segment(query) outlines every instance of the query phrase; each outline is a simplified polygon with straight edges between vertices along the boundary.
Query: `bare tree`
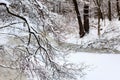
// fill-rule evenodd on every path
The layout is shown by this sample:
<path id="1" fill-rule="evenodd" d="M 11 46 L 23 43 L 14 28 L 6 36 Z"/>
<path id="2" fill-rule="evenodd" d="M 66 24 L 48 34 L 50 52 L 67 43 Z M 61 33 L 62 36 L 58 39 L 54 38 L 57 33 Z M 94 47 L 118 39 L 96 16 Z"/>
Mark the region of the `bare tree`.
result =
<path id="1" fill-rule="evenodd" d="M 108 0 L 108 18 L 110 22 L 112 20 L 111 11 L 111 0 Z"/>
<path id="2" fill-rule="evenodd" d="M 103 19 L 103 15 L 101 9 L 101 7 L 103 0 L 93 0 L 97 8 L 98 18 L 98 34 L 100 37 L 100 19 Z"/>
<path id="3" fill-rule="evenodd" d="M 101 19 L 103 20 L 103 15 L 101 7 L 102 3 L 103 5 L 103 0 L 93 0 L 93 1 L 97 8 L 98 13 Z"/>
<path id="4" fill-rule="evenodd" d="M 77 0 L 73 0 L 73 3 L 75 7 L 75 10 L 76 12 L 79 25 L 79 33 L 81 39 L 85 34 L 84 28 L 82 22 L 80 13 L 78 7 Z"/>
<path id="5" fill-rule="evenodd" d="M 84 3 L 84 16 L 83 14 L 84 18 L 84 28 L 86 33 L 89 33 L 89 3 L 88 5 L 89 1 L 89 0 L 85 2 Z"/>

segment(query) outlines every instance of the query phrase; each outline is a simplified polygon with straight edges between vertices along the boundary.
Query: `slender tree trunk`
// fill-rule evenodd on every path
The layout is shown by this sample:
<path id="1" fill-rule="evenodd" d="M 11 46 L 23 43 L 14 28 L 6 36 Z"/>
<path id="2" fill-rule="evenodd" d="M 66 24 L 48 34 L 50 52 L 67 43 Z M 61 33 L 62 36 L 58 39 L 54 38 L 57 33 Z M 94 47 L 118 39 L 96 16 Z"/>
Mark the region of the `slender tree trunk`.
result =
<path id="1" fill-rule="evenodd" d="M 83 14 L 84 18 L 84 28 L 86 33 L 89 33 L 89 5 L 88 4 L 84 4 L 84 16 Z"/>
<path id="2" fill-rule="evenodd" d="M 119 0 L 116 0 L 116 1 L 117 13 L 120 21 L 120 9 L 119 4 Z"/>
<path id="3" fill-rule="evenodd" d="M 103 19 L 103 14 L 100 8 L 99 9 L 99 14 L 100 12 L 99 16 L 100 14 L 100 19 L 102 19 L 103 21 L 104 17 Z"/>
<path id="4" fill-rule="evenodd" d="M 108 3 L 108 18 L 110 22 L 112 20 L 111 13 L 111 0 L 109 0 Z"/>
<path id="5" fill-rule="evenodd" d="M 73 3 L 75 7 L 75 9 L 77 16 L 79 27 L 79 33 L 81 39 L 85 34 L 84 29 L 84 28 L 82 24 L 82 22 L 80 14 L 77 3 L 77 0 L 73 0 Z"/>
<path id="6" fill-rule="evenodd" d="M 98 7 L 98 35 L 100 38 L 100 25 L 101 13 L 100 9 Z"/>
<path id="7" fill-rule="evenodd" d="M 102 19 L 103 21 L 104 17 L 103 19 L 103 14 L 101 10 L 101 5 L 103 2 L 103 0 L 93 0 L 96 6 L 97 6 L 97 10 L 98 22 L 98 35 L 100 39 L 100 19 Z"/>
<path id="8" fill-rule="evenodd" d="M 99 10 L 98 9 L 99 14 L 98 12 L 100 19 L 102 19 L 103 21 L 104 17 L 103 19 L 103 14 L 101 9 L 101 5 L 103 2 L 103 0 L 93 0 L 94 2 L 97 6 Z"/>

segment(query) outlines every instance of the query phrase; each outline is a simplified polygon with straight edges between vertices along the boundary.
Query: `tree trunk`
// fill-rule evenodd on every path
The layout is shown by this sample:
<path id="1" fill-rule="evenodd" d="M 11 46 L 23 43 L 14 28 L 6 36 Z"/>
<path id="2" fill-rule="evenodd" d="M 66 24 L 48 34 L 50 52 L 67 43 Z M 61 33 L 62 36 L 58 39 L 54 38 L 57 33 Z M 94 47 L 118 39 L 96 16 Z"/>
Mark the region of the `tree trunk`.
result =
<path id="1" fill-rule="evenodd" d="M 109 0 L 108 3 L 108 18 L 110 22 L 112 20 L 111 13 L 111 0 Z"/>
<path id="2" fill-rule="evenodd" d="M 101 13 L 100 9 L 98 7 L 98 35 L 100 38 L 100 25 Z"/>
<path id="3" fill-rule="evenodd" d="M 89 5 L 88 4 L 84 4 L 84 28 L 86 33 L 89 33 Z"/>
<path id="4" fill-rule="evenodd" d="M 119 0 L 116 0 L 116 1 L 117 13 L 120 21 L 120 9 L 119 4 Z"/>
<path id="5" fill-rule="evenodd" d="M 101 10 L 101 4 L 103 4 L 103 0 L 93 0 L 96 6 L 97 6 L 97 10 L 98 22 L 98 35 L 100 39 L 100 19 L 104 20 L 103 19 L 103 14 Z"/>
<path id="6" fill-rule="evenodd" d="M 75 7 L 75 9 L 77 16 L 79 27 L 79 33 L 81 39 L 85 34 L 84 29 L 84 28 L 82 24 L 82 22 L 80 14 L 77 3 L 77 0 L 73 0 L 73 3 Z"/>
<path id="7" fill-rule="evenodd" d="M 93 0 L 97 7 L 98 12 L 100 13 L 98 13 L 101 20 L 102 19 L 103 21 L 104 17 L 103 19 L 103 14 L 101 10 L 101 5 L 103 2 L 103 0 Z M 100 10 L 98 10 L 98 9 L 99 9 Z"/>
<path id="8" fill-rule="evenodd" d="M 99 16 L 100 14 L 100 19 L 102 19 L 103 21 L 104 17 L 103 19 L 103 14 L 100 8 L 99 9 L 99 14 L 100 12 Z"/>

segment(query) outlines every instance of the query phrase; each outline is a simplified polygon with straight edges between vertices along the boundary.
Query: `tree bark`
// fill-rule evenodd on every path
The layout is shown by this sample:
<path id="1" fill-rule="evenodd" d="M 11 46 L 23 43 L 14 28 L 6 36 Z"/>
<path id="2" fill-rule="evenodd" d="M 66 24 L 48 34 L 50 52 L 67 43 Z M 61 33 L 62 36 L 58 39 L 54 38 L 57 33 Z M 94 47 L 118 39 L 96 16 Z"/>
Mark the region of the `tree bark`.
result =
<path id="1" fill-rule="evenodd" d="M 109 0 L 108 3 L 108 18 L 110 22 L 112 20 L 111 13 L 111 0 Z"/>
<path id="2" fill-rule="evenodd" d="M 79 33 L 81 39 L 85 34 L 84 29 L 84 28 L 82 24 L 82 22 L 80 14 L 77 3 L 77 0 L 73 0 L 73 3 L 75 7 L 75 9 L 77 16 L 79 27 Z"/>
<path id="3" fill-rule="evenodd" d="M 86 33 L 89 33 L 89 5 L 88 4 L 84 4 L 84 16 L 83 14 L 84 18 L 84 28 Z"/>
<path id="4" fill-rule="evenodd" d="M 103 1 L 104 0 L 93 0 L 93 1 L 97 7 L 97 12 L 98 12 L 100 12 L 96 14 L 99 14 L 101 20 L 102 19 L 103 21 L 104 17 L 103 19 L 103 14 L 101 10 L 101 5 Z M 98 10 L 99 10 L 100 11 L 98 11 Z"/>
<path id="5" fill-rule="evenodd" d="M 116 0 L 116 2 L 117 12 L 119 20 L 120 20 L 120 9 L 119 4 L 119 0 Z"/>
<path id="6" fill-rule="evenodd" d="M 101 13 L 100 9 L 98 7 L 98 35 L 100 38 L 100 25 Z"/>
<path id="7" fill-rule="evenodd" d="M 101 5 L 103 2 L 103 0 L 93 0 L 96 6 L 97 6 L 97 10 L 98 22 L 98 35 L 100 39 L 100 19 L 104 20 L 103 19 L 103 14 L 101 10 Z"/>
<path id="8" fill-rule="evenodd" d="M 103 19 L 103 14 L 100 8 L 99 7 L 100 19 L 102 19 L 103 21 L 104 17 Z"/>

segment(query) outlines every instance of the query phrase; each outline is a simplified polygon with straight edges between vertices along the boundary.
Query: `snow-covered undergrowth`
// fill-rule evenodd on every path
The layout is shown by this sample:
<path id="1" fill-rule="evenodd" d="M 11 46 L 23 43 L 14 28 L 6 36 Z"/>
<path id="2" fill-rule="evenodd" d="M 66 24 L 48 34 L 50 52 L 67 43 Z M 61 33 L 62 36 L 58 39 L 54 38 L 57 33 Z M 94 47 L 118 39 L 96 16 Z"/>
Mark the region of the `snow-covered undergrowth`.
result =
<path id="1" fill-rule="evenodd" d="M 90 22 L 90 30 L 89 34 L 86 34 L 83 38 L 79 38 L 78 30 L 78 26 L 75 27 L 74 24 L 78 25 L 76 23 L 69 25 L 73 27 L 74 25 L 74 29 L 71 29 L 74 31 L 69 32 L 69 30 L 70 29 L 72 28 L 64 27 L 68 29 L 68 30 L 66 30 L 65 29 L 66 33 L 60 33 L 65 36 L 62 37 L 62 38 L 63 46 L 65 46 L 65 42 L 67 46 L 68 44 L 68 49 L 70 45 L 72 49 L 73 45 L 74 47 L 74 49 L 71 50 L 75 50 L 78 49 L 79 52 L 81 48 L 81 51 L 86 51 L 88 50 L 90 52 L 105 52 L 116 53 L 120 53 L 120 42 L 119 44 L 120 38 L 120 21 L 116 20 L 118 19 L 113 19 L 112 21 L 108 21 L 108 19 L 103 20 L 103 22 L 101 19 L 101 34 L 100 36 L 96 35 L 98 34 L 97 31 L 98 29 L 97 28 L 98 24 L 97 26 L 97 21 L 96 19 L 92 19 L 91 17 Z M 75 49 L 75 45 L 77 45 L 76 48 L 77 49 Z"/>

